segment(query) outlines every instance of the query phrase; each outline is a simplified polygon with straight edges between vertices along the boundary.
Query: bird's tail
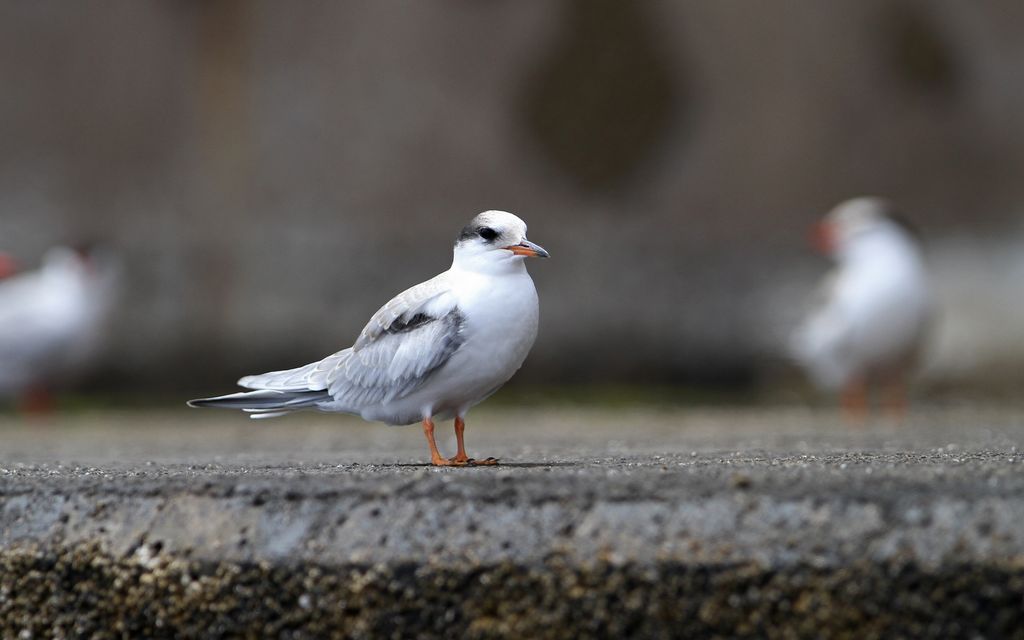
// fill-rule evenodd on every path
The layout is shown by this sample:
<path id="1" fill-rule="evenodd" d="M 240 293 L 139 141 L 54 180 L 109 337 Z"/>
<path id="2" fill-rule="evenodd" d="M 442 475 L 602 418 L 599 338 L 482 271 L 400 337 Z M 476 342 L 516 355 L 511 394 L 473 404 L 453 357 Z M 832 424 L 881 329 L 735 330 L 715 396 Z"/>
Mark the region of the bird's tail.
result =
<path id="1" fill-rule="evenodd" d="M 233 409 L 238 409 L 250 413 L 252 418 L 265 418 L 274 417 L 286 414 L 292 411 L 315 407 L 318 403 L 330 398 L 328 391 L 294 391 L 256 390 L 255 391 L 241 392 L 215 397 L 191 400 L 186 403 L 191 407 L 207 407 Z"/>

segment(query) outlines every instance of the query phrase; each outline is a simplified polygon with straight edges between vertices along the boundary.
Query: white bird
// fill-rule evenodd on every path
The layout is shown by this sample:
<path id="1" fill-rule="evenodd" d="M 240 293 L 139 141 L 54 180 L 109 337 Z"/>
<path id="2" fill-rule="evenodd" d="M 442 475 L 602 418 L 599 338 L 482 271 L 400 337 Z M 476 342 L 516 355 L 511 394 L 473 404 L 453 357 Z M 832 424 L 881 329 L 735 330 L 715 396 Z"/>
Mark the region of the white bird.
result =
<path id="1" fill-rule="evenodd" d="M 502 211 L 486 211 L 476 216 L 456 238 L 452 268 L 399 294 L 374 314 L 353 345 L 314 363 L 293 369 L 243 377 L 237 383 L 251 391 L 190 401 L 189 406 L 234 408 L 250 412 L 254 418 L 276 416 L 302 409 L 354 414 L 371 421 L 404 426 L 421 420 L 434 465 L 496 464 L 495 458 L 475 462 L 466 454 L 463 436 L 466 411 L 496 392 L 519 369 L 536 339 L 539 311 L 536 290 L 523 262 L 528 257 L 548 257 L 546 250 L 526 239 L 527 226 L 518 216 Z M 442 458 L 434 439 L 434 419 L 454 418 L 458 452 L 454 458 Z"/>
<path id="2" fill-rule="evenodd" d="M 90 361 L 102 341 L 105 325 L 115 300 L 117 275 L 116 264 L 104 254 L 95 251 L 57 247 L 46 253 L 41 269 L 16 274 L 0 281 L 0 395 L 13 396 L 28 394 L 39 394 L 32 401 L 41 401 L 51 385 L 75 373 Z"/>
<path id="3" fill-rule="evenodd" d="M 905 380 L 922 350 L 933 311 L 933 303 L 928 273 L 917 237 L 892 215 L 890 204 L 879 198 L 861 197 L 844 202 L 831 211 L 816 228 L 815 239 L 819 249 L 833 257 L 837 266 L 822 285 L 817 305 L 795 332 L 791 344 L 791 352 L 817 386 L 830 391 L 842 390 L 843 405 L 852 413 L 859 414 L 865 410 L 868 387 L 876 384 L 888 388 L 894 408 L 902 410 Z"/>

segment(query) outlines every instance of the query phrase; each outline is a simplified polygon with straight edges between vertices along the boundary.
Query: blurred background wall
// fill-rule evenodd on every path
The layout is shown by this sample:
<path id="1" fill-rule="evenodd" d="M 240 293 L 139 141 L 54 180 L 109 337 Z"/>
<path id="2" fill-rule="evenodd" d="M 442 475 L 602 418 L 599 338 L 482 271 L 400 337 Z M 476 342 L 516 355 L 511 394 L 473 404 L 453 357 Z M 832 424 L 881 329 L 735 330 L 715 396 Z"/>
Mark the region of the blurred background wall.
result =
<path id="1" fill-rule="evenodd" d="M 944 311 L 929 370 L 936 384 L 970 381 L 1014 385 L 1024 381 L 1024 3 L 1017 1 L 900 0 L 632 2 L 605 0 L 497 0 L 284 2 L 228 0 L 118 0 L 105 3 L 40 1 L 0 3 L 0 247 L 30 265 L 53 243 L 97 238 L 116 247 L 126 268 L 126 290 L 113 339 L 95 385 L 166 391 L 227 388 L 241 373 L 300 364 L 348 344 L 371 313 L 394 293 L 448 267 L 455 232 L 476 212 L 494 207 L 519 213 L 554 258 L 530 265 L 542 300 L 542 334 L 519 380 L 526 383 L 646 382 L 759 386 L 783 368 L 778 348 L 827 263 L 812 256 L 804 241 L 807 224 L 840 200 L 865 193 L 889 196 L 925 231 Z"/>

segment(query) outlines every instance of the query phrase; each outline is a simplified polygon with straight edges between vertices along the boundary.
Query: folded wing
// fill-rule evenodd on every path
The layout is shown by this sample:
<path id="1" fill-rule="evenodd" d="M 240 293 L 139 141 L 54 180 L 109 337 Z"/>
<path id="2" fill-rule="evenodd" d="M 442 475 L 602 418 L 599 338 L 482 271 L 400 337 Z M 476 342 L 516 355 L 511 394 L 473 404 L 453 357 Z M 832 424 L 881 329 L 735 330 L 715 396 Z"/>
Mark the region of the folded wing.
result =
<path id="1" fill-rule="evenodd" d="M 849 314 L 838 298 L 834 278 L 829 278 L 817 293 L 814 308 L 793 334 L 790 344 L 790 353 L 808 372 L 815 384 L 827 389 L 834 389 L 843 385 L 849 376 L 853 357 L 854 328 Z"/>
<path id="2" fill-rule="evenodd" d="M 371 404 L 384 403 L 407 395 L 422 385 L 432 373 L 445 364 L 463 343 L 464 317 L 456 306 L 444 276 L 440 276 L 401 293 L 379 310 L 364 328 L 353 347 L 338 352 L 320 361 L 290 370 L 278 371 L 242 378 L 238 384 L 249 389 L 298 393 L 325 390 L 332 400 L 353 411 Z"/>

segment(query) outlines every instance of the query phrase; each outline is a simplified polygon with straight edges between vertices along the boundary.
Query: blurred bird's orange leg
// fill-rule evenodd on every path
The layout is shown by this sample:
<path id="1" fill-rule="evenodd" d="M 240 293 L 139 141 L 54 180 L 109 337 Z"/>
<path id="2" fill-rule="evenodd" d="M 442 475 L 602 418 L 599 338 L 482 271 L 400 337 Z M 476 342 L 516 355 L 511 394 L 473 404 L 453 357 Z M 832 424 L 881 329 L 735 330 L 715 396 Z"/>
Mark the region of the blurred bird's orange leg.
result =
<path id="1" fill-rule="evenodd" d="M 25 415 L 32 416 L 48 415 L 54 411 L 55 407 L 54 397 L 49 390 L 43 387 L 33 387 L 28 390 L 19 398 L 18 405 L 19 411 Z"/>
<path id="2" fill-rule="evenodd" d="M 449 465 L 449 461 L 441 456 L 436 445 L 434 434 L 435 425 L 430 417 L 423 420 L 423 430 L 427 440 L 431 455 L 431 463 L 436 466 L 445 466 Z"/>
<path id="3" fill-rule="evenodd" d="M 456 417 L 454 425 L 457 442 L 457 453 L 455 457 L 448 460 L 449 464 L 458 465 L 494 465 L 498 464 L 498 460 L 492 457 L 482 460 L 476 460 L 469 458 L 465 450 L 464 440 L 465 422 L 461 417 Z"/>
<path id="4" fill-rule="evenodd" d="M 903 421 L 906 416 L 908 404 L 907 395 L 907 386 L 902 376 L 895 376 L 886 383 L 885 388 L 884 405 L 887 412 L 894 418 L 899 421 Z"/>
<path id="5" fill-rule="evenodd" d="M 857 424 L 863 424 L 866 419 L 867 413 L 867 390 L 866 385 L 863 380 L 858 379 L 847 384 L 843 390 L 841 401 L 844 416 L 849 422 Z"/>

